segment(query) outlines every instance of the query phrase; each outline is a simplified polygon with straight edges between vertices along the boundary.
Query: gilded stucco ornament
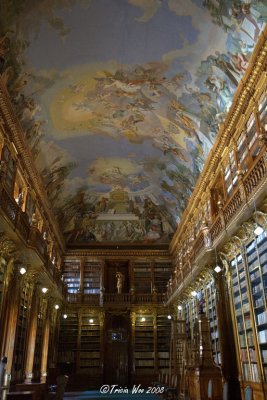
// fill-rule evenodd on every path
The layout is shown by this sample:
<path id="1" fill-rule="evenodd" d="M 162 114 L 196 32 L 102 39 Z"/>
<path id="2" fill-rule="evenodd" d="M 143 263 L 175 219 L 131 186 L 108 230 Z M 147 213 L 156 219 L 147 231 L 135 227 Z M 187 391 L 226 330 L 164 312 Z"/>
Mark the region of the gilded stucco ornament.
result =
<path id="1" fill-rule="evenodd" d="M 16 251 L 16 246 L 14 242 L 8 238 L 8 237 L 4 232 L 0 232 L 0 257 L 2 257 L 5 259 L 9 259 L 10 257 L 14 257 L 15 249 Z"/>
<path id="2" fill-rule="evenodd" d="M 267 230 L 267 213 L 265 213 L 261 211 L 256 211 L 255 213 L 254 211 L 253 217 L 256 223 L 262 227 L 263 229 Z"/>
<path id="3" fill-rule="evenodd" d="M 255 238 L 254 237 L 255 223 L 252 221 L 248 221 L 243 223 L 238 231 L 236 236 L 242 240 L 243 241 L 244 241 Z"/>

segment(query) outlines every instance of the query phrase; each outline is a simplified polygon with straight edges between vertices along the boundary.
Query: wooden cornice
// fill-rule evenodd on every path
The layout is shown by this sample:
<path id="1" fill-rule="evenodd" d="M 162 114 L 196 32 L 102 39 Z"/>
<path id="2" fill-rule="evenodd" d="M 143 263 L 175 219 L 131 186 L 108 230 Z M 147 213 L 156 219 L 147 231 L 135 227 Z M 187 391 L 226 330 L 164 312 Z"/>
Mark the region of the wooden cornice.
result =
<path id="1" fill-rule="evenodd" d="M 23 131 L 17 117 L 14 112 L 12 105 L 9 98 L 9 94 L 0 74 L 0 108 L 7 132 L 9 134 L 9 138 L 14 144 L 18 153 L 18 157 L 23 168 L 24 173 L 31 186 L 40 200 L 40 203 L 43 208 L 45 215 L 42 217 L 47 219 L 52 230 L 63 253 L 65 250 L 65 245 L 63 236 L 60 230 L 54 214 L 53 215 L 51 204 L 49 200 L 42 180 L 33 161 L 31 153 L 25 141 Z"/>
<path id="2" fill-rule="evenodd" d="M 100 250 L 86 249 L 68 250 L 65 255 L 65 258 L 94 257 L 106 259 L 107 258 L 117 258 L 115 259 L 122 258 L 143 258 L 147 257 L 152 258 L 152 257 L 157 258 L 167 258 L 171 260 L 170 254 L 168 250 L 142 250 L 138 249 L 134 250 L 122 250 L 124 249 L 105 250 L 104 248 Z"/>
<path id="3" fill-rule="evenodd" d="M 243 113 L 251 99 L 255 94 L 257 86 L 262 76 L 267 74 L 266 70 L 267 54 L 267 25 L 261 34 L 250 60 L 248 67 L 236 90 L 231 107 L 227 114 L 225 121 L 220 127 L 216 140 L 207 158 L 203 169 L 198 179 L 196 186 L 174 235 L 169 248 L 172 255 L 175 251 L 177 245 L 186 231 L 187 227 L 190 223 L 195 209 L 199 206 L 199 202 L 203 194 L 209 186 L 210 182 L 214 179 L 214 175 L 219 165 L 224 150 L 229 144 L 239 120 L 242 118 Z"/>

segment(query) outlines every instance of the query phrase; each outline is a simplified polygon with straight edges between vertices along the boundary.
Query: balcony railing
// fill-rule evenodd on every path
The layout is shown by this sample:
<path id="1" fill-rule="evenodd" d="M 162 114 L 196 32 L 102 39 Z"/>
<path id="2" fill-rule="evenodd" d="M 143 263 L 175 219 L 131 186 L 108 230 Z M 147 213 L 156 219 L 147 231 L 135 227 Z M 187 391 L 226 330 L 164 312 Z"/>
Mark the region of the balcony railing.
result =
<path id="1" fill-rule="evenodd" d="M 215 242 L 226 228 L 230 225 L 232 220 L 237 216 L 246 203 L 249 203 L 256 190 L 263 185 L 267 177 L 267 172 L 265 158 L 266 156 L 264 148 L 251 167 L 244 176 L 239 179 L 236 187 L 231 196 L 224 205 L 223 204 L 210 226 L 201 231 L 191 246 L 187 248 L 183 248 L 183 253 L 188 255 L 187 259 L 190 259 L 191 265 L 194 265 L 194 262 L 198 256 L 200 256 L 202 252 L 211 250 Z M 182 280 L 182 283 L 190 271 L 190 267 L 184 262 L 182 262 L 183 266 L 182 276 L 180 275 L 172 280 L 168 286 L 167 294 L 167 298 L 169 298 L 180 289 Z"/>
<path id="2" fill-rule="evenodd" d="M 65 289 L 64 284 L 61 279 L 61 274 L 52 263 L 49 258 L 47 251 L 47 244 L 39 230 L 35 227 L 32 227 L 29 222 L 28 217 L 25 212 L 23 212 L 12 196 L 11 196 L 3 185 L 0 189 L 0 208 L 11 223 L 13 227 L 20 235 L 26 246 L 31 248 L 35 250 L 39 255 L 43 261 L 46 269 L 50 276 L 57 285 L 60 292 L 64 294 Z"/>
<path id="3" fill-rule="evenodd" d="M 166 299 L 165 294 L 156 294 L 158 293 L 150 294 L 145 294 L 115 293 L 106 293 L 102 296 L 98 294 L 68 293 L 66 297 L 68 303 L 78 303 L 92 305 L 96 306 L 99 305 L 103 306 L 104 305 L 116 305 L 129 304 L 127 305 L 136 304 L 152 304 L 165 302 Z"/>

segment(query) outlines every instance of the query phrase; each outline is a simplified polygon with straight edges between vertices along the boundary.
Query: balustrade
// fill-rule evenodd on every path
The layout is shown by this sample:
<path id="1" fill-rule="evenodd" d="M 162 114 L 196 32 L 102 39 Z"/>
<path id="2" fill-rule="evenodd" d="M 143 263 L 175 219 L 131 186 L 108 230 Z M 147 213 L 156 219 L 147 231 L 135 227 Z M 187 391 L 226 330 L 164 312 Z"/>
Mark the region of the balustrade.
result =
<path id="1" fill-rule="evenodd" d="M 48 257 L 47 250 L 47 244 L 37 227 L 30 226 L 29 221 L 27 214 L 23 212 L 15 200 L 7 191 L 3 185 L 0 190 L 0 207 L 13 226 L 14 230 L 16 230 L 21 236 L 25 243 L 25 245 L 35 249 L 42 258 L 44 260 L 44 264 L 51 277 L 55 282 L 58 286 L 60 291 L 63 293 L 64 289 L 63 287 L 63 283 L 60 279 L 60 277 L 55 278 L 55 272 L 56 268 L 51 262 Z"/>
<path id="2" fill-rule="evenodd" d="M 240 191 L 237 189 L 229 200 L 224 207 L 223 210 L 224 219 L 226 224 L 229 223 L 229 222 L 242 206 L 242 200 Z"/>
<path id="3" fill-rule="evenodd" d="M 194 242 L 193 247 L 191 250 L 185 246 L 185 243 L 182 244 L 183 247 L 181 253 L 187 256 L 187 261 L 188 259 L 187 254 L 189 254 L 191 264 L 205 248 L 211 249 L 214 242 L 237 214 L 241 209 L 242 205 L 251 198 L 255 191 L 266 179 L 267 175 L 265 157 L 265 149 L 257 158 L 242 180 L 243 181 L 238 181 L 237 185 L 231 196 L 225 204 L 221 206 L 220 212 L 215 216 L 210 228 L 207 228 L 210 242 L 208 246 L 206 245 L 204 231 L 200 232 Z M 168 297 L 170 297 L 174 292 L 180 288 L 182 282 L 190 272 L 189 262 L 184 260 L 182 261 L 183 267 L 182 277 L 172 282 L 171 287 L 168 287 Z M 242 197 L 242 188 L 245 192 Z"/>
<path id="4" fill-rule="evenodd" d="M 150 294 L 141 294 L 119 293 L 105 293 L 103 297 L 103 302 L 101 305 L 105 304 L 110 305 L 133 304 L 142 304 L 163 303 L 166 299 L 166 294 L 156 294 L 158 293 Z M 68 303 L 81 303 L 93 305 L 95 306 L 100 305 L 100 295 L 98 294 L 69 293 L 67 292 L 66 298 Z"/>
<path id="5" fill-rule="evenodd" d="M 251 169 L 247 175 L 244 180 L 244 185 L 247 198 L 248 197 L 252 195 L 257 187 L 266 175 L 266 166 L 264 160 L 264 156 L 262 156 L 255 164 L 253 168 Z"/>

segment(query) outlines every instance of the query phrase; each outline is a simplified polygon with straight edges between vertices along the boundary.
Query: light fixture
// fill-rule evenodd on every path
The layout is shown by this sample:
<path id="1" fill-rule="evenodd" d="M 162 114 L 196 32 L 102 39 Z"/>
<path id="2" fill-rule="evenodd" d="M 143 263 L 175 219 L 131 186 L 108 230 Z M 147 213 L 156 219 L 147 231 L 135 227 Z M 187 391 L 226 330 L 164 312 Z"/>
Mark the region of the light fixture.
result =
<path id="1" fill-rule="evenodd" d="M 57 311 L 59 309 L 59 305 L 58 304 L 54 304 L 56 305 L 54 306 Z"/>
<path id="2" fill-rule="evenodd" d="M 19 272 L 20 272 L 21 275 L 23 275 L 27 272 L 25 267 L 21 267 Z"/>
<path id="3" fill-rule="evenodd" d="M 170 314 L 166 317 L 170 320 L 172 319 L 172 318 Z"/>
<path id="4" fill-rule="evenodd" d="M 193 297 L 197 296 L 197 293 L 194 289 L 191 293 L 191 294 Z"/>
<path id="5" fill-rule="evenodd" d="M 63 314 L 63 318 L 66 319 L 67 319 L 68 315 L 67 314 Z"/>
<path id="6" fill-rule="evenodd" d="M 264 231 L 264 230 L 261 226 L 257 224 L 257 225 L 254 231 L 254 234 L 257 236 L 261 235 Z"/>
<path id="7" fill-rule="evenodd" d="M 221 272 L 221 268 L 218 264 L 214 269 L 215 272 L 217 273 Z"/>
<path id="8" fill-rule="evenodd" d="M 95 321 L 92 319 L 93 318 L 89 319 L 89 323 L 91 323 L 91 324 Z"/>
<path id="9" fill-rule="evenodd" d="M 49 288 L 44 287 L 41 289 L 44 294 L 47 293 L 48 289 Z"/>
<path id="10" fill-rule="evenodd" d="M 178 305 L 178 310 L 181 311 L 182 310 L 182 306 L 180 305 Z"/>
<path id="11" fill-rule="evenodd" d="M 144 318 L 143 316 L 141 319 L 141 322 L 145 322 L 146 320 L 145 316 Z"/>

